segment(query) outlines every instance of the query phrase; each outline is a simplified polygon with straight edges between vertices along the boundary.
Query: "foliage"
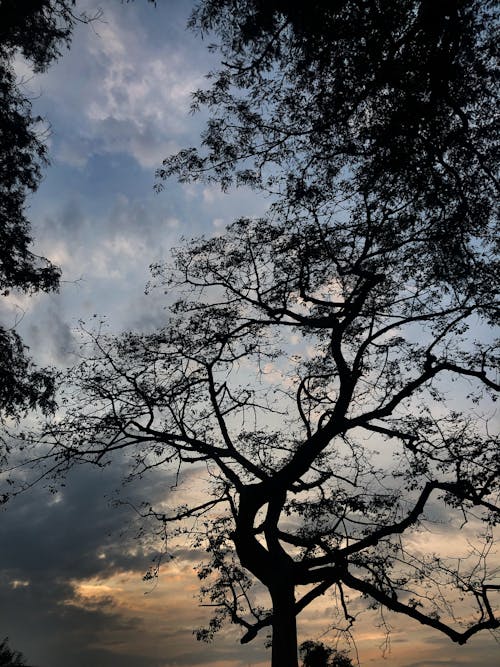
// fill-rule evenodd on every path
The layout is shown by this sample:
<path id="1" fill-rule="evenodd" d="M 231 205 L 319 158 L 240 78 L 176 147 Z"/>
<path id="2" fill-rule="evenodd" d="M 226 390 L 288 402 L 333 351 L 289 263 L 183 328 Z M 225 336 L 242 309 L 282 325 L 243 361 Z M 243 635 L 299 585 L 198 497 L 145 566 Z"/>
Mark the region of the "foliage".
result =
<path id="1" fill-rule="evenodd" d="M 345 653 L 337 651 L 327 646 L 321 642 L 311 641 L 309 640 L 302 643 L 299 648 L 299 653 L 303 661 L 302 667 L 353 667 L 353 663 Z"/>
<path id="2" fill-rule="evenodd" d="M 35 369 L 25 354 L 22 341 L 15 331 L 6 331 L 0 327 L 0 358 L 2 362 L 0 396 L 0 404 L 2 408 L 3 415 L 12 416 L 20 413 L 21 406 L 26 409 L 32 409 L 37 406 L 46 412 L 52 410 L 54 406 L 53 401 L 54 377 L 44 370 Z"/>
<path id="3" fill-rule="evenodd" d="M 13 68 L 14 57 L 21 54 L 36 71 L 43 71 L 60 55 L 62 46 L 69 43 L 73 27 L 77 18 L 72 11 L 74 0 L 33 0 L 21 3 L 14 0 L 4 0 L 0 6 L 0 292 L 6 297 L 12 289 L 28 292 L 57 290 L 60 272 L 46 259 L 36 256 L 31 249 L 30 223 L 26 216 L 26 200 L 28 195 L 36 190 L 41 178 L 41 170 L 47 163 L 47 151 L 41 126 L 43 119 L 33 115 L 30 101 Z M 36 405 L 47 409 L 47 397 L 52 387 L 53 381 L 49 373 L 35 370 L 17 333 L 3 325 L 0 329 L 0 373 L 4 381 L 0 398 L 0 418 L 13 417 Z"/>
<path id="4" fill-rule="evenodd" d="M 417 260 L 439 274 L 458 280 L 471 263 L 468 252 L 475 236 L 492 235 L 498 182 L 495 177 L 498 158 L 496 109 L 498 105 L 497 69 L 498 51 L 494 19 L 495 3 L 476 0 L 436 3 L 431 0 L 374 2 L 316 0 L 312 3 L 250 0 L 204 0 L 191 20 L 194 29 L 215 34 L 225 65 L 212 75 L 213 87 L 195 93 L 194 108 L 207 107 L 211 116 L 203 137 L 204 150 L 186 149 L 167 159 L 159 173 L 160 179 L 175 174 L 183 180 L 215 181 L 226 187 L 233 183 L 244 184 L 270 192 L 281 210 L 332 210 L 355 193 L 365 192 L 378 211 L 394 211 L 393 224 L 409 227 L 424 220 L 429 242 Z"/>
<path id="5" fill-rule="evenodd" d="M 0 667 L 22 667 L 26 665 L 23 655 L 19 652 L 13 650 L 9 648 L 8 643 L 8 638 L 5 638 L 0 644 Z"/>
<path id="6" fill-rule="evenodd" d="M 76 18 L 71 9 L 75 4 L 74 0 L 35 0 L 20 4 L 12 0 L 5 0 L 0 7 L 0 81 L 1 108 L 0 125 L 1 136 L 0 177 L 1 196 L 0 223 L 2 253 L 0 259 L 0 288 L 5 292 L 13 288 L 29 291 L 55 289 L 60 273 L 46 261 L 36 257 L 30 251 L 29 223 L 25 216 L 25 202 L 27 194 L 36 190 L 41 177 L 41 169 L 46 163 L 46 148 L 38 125 L 43 119 L 32 115 L 30 102 L 19 84 L 13 68 L 13 59 L 20 53 L 38 71 L 44 71 L 60 54 L 61 45 L 69 42 Z"/>

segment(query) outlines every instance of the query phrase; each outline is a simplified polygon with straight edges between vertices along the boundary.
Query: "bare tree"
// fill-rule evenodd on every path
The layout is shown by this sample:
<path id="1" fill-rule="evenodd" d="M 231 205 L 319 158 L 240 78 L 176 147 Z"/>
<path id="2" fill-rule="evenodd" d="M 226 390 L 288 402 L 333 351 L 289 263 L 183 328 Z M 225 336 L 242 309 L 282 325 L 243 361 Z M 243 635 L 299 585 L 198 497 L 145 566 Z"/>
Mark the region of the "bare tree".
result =
<path id="1" fill-rule="evenodd" d="M 358 591 L 375 605 L 403 614 L 463 644 L 475 633 L 500 626 L 489 595 L 493 587 L 487 563 L 492 527 L 498 519 L 498 447 L 478 413 L 482 393 L 499 389 L 491 375 L 494 362 L 491 346 L 471 341 L 472 325 L 480 315 L 493 316 L 494 305 L 480 288 L 448 289 L 422 272 L 409 276 L 405 257 L 414 254 L 423 239 L 412 230 L 396 233 L 387 225 L 391 211 L 379 218 L 366 199 L 343 220 L 310 222 L 237 220 L 223 236 L 192 242 L 177 250 L 173 267 L 156 266 L 153 271 L 159 285 L 188 291 L 173 307 L 171 324 L 154 334 L 129 333 L 119 338 L 93 335 L 94 353 L 70 372 L 64 416 L 45 427 L 37 442 L 46 448 L 36 464 L 39 474 L 53 474 L 83 461 L 106 466 L 117 452 L 125 452 L 136 476 L 158 467 L 175 468 L 180 485 L 186 468 L 202 467 L 207 474 L 202 501 L 169 509 L 149 509 L 165 529 L 190 517 L 205 518 L 205 529 L 195 538 L 207 551 L 208 561 L 199 572 L 215 616 L 199 637 L 208 640 L 226 618 L 244 628 L 243 643 L 252 640 L 261 629 L 272 627 L 272 665 L 297 665 L 296 616 L 327 590 L 335 590 L 348 627 L 353 621 L 345 591 Z M 440 513 L 451 520 L 458 511 L 462 521 L 484 522 L 484 545 L 477 544 L 469 565 L 420 551 L 412 538 Z M 466 390 L 477 411 L 458 410 L 451 389 L 454 380 L 460 395 Z M 269 591 L 270 605 L 256 605 L 250 588 L 257 581 Z M 469 603 L 462 623 L 452 615 L 454 595 Z"/>

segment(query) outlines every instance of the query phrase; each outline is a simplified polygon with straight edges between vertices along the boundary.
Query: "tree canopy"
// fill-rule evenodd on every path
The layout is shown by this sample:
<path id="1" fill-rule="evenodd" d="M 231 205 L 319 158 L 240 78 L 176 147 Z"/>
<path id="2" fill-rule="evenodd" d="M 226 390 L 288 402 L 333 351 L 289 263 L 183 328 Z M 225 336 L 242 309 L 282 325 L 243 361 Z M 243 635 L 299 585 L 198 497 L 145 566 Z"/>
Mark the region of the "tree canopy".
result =
<path id="1" fill-rule="evenodd" d="M 498 128 L 497 124 L 498 90 L 496 83 L 498 55 L 493 2 L 469 1 L 436 3 L 429 0 L 374 2 L 316 0 L 312 3 L 250 0 L 205 1 L 192 16 L 192 28 L 213 36 L 224 60 L 221 70 L 212 73 L 213 86 L 195 93 L 194 108 L 205 106 L 212 114 L 203 137 L 203 150 L 188 148 L 166 160 L 159 178 L 177 175 L 183 180 L 217 181 L 227 188 L 231 183 L 244 184 L 270 192 L 277 204 L 287 209 L 331 209 L 363 191 L 380 210 L 393 210 L 395 226 L 424 230 L 428 240 L 417 259 L 427 269 L 460 281 L 478 256 L 470 253 L 476 236 L 493 238 L 497 194 Z M 480 273 L 493 269 L 481 265 Z"/>
<path id="2" fill-rule="evenodd" d="M 1 206 L 0 211 L 1 250 L 0 263 L 0 288 L 4 293 L 13 288 L 25 291 L 49 290 L 57 287 L 59 271 L 45 260 L 34 255 L 30 249 L 31 239 L 29 235 L 30 224 L 26 216 L 26 196 L 38 188 L 41 177 L 41 168 L 47 164 L 46 146 L 43 140 L 43 133 L 38 125 L 43 119 L 32 115 L 31 102 L 13 70 L 13 59 L 20 53 L 36 71 L 43 71 L 59 56 L 64 45 L 69 45 L 74 24 L 78 19 L 72 10 L 76 0 L 34 0 L 20 4 L 12 0 L 5 0 L 0 8 L 0 92 L 2 101 L 0 121 L 1 141 L 0 168 Z"/>
<path id="3" fill-rule="evenodd" d="M 302 667 L 353 667 L 353 663 L 345 653 L 337 651 L 327 646 L 321 642 L 313 641 L 308 640 L 302 643 L 299 648 L 299 652 L 302 659 Z"/>
<path id="4" fill-rule="evenodd" d="M 161 531 L 186 531 L 186 519 L 197 519 L 194 543 L 208 554 L 199 571 L 203 592 L 216 614 L 198 636 L 209 640 L 225 620 L 241 625 L 245 643 L 272 627 L 272 665 L 297 666 L 296 616 L 328 591 L 337 596 L 337 626 L 347 632 L 356 621 L 351 599 L 358 594 L 372 607 L 399 613 L 462 644 L 478 632 L 499 628 L 489 557 L 499 513 L 499 452 L 487 415 L 498 386 L 491 326 L 498 316 L 494 203 L 492 91 L 494 45 L 488 20 L 492 2 L 358 2 L 266 3 L 255 0 L 205 0 L 193 17 L 193 26 L 214 31 L 225 61 L 208 91 L 197 92 L 195 102 L 212 110 L 201 152 L 189 148 L 168 159 L 158 176 L 249 185 L 272 196 L 267 217 L 238 219 L 220 236 L 190 240 L 174 252 L 173 261 L 153 266 L 153 284 L 176 297 L 167 326 L 151 334 L 132 332 L 116 337 L 92 331 L 86 358 L 69 373 L 61 398 L 61 413 L 34 434 L 18 435 L 36 445 L 36 475 L 54 475 L 82 461 L 103 466 L 124 455 L 134 476 L 162 467 L 175 472 L 181 503 L 167 489 L 164 507 L 144 507 L 144 513 L 159 519 Z M 445 516 L 450 532 L 467 523 L 482 534 L 461 560 L 423 549 L 417 535 Z M 201 501 L 182 496 L 182 483 L 194 469 L 200 478 Z"/>
<path id="5" fill-rule="evenodd" d="M 44 140 L 43 119 L 33 114 L 31 102 L 13 67 L 14 58 L 20 53 L 36 71 L 43 71 L 60 55 L 62 47 L 69 44 L 73 27 L 77 18 L 73 12 L 74 0 L 32 0 L 21 3 L 11 0 L 4 0 L 0 6 L 0 292 L 5 298 L 11 290 L 29 292 L 57 290 L 60 274 L 59 269 L 33 252 L 29 221 L 27 217 L 27 197 L 39 186 L 43 167 L 47 165 L 47 149 Z M 44 409 L 51 405 L 50 398 L 53 388 L 53 380 L 48 372 L 35 369 L 26 353 L 26 349 L 13 324 L 0 326 L 0 373 L 2 377 L 2 386 L 0 390 L 0 418 L 17 416 L 26 409 L 37 405 Z"/>
<path id="6" fill-rule="evenodd" d="M 0 667 L 27 667 L 23 656 L 20 652 L 10 649 L 8 642 L 8 638 L 5 638 L 0 644 Z"/>

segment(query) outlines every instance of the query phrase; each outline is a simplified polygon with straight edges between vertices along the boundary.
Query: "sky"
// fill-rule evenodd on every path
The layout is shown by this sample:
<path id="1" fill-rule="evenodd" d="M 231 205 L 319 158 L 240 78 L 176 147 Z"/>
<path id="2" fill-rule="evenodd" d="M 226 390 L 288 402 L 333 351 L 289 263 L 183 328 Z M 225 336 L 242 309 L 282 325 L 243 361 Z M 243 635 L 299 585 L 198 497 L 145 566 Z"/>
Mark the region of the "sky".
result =
<path id="1" fill-rule="evenodd" d="M 145 296 L 149 264 L 169 258 L 169 251 L 184 237 L 217 233 L 239 215 L 260 215 L 268 203 L 245 189 L 222 194 L 216 187 L 168 182 L 162 193 L 154 194 L 154 173 L 164 157 L 185 146 L 197 144 L 205 118 L 189 114 L 190 92 L 203 85 L 206 72 L 218 62 L 207 50 L 207 43 L 184 29 L 193 4 L 190 0 L 159 1 L 156 7 L 142 0 L 131 3 L 87 0 L 79 4 L 91 14 L 100 6 L 103 17 L 91 25 L 77 25 L 71 48 L 45 73 L 34 76 L 20 59 L 16 67 L 33 99 L 34 110 L 50 122 L 49 142 L 51 162 L 38 193 L 29 201 L 37 252 L 50 258 L 64 273 L 59 294 L 12 297 L 1 305 L 2 322 L 16 322 L 37 363 L 64 366 L 75 361 L 79 342 L 79 320 L 91 321 L 94 314 L 105 315 L 111 331 L 130 329 L 153 330 L 164 323 L 169 296 L 154 291 Z M 158 543 L 147 534 L 138 540 L 141 524 L 132 506 L 145 496 L 139 482 L 125 488 L 119 497 L 131 504 L 115 503 L 125 468 L 118 460 L 104 471 L 79 467 L 70 473 L 63 488 L 54 495 L 41 486 L 15 499 L 0 515 L 0 633 L 36 667 L 194 667 L 199 664 L 214 667 L 264 667 L 271 659 L 262 639 L 240 647 L 238 629 L 226 629 L 212 646 L 198 643 L 192 631 L 207 621 L 207 612 L 197 600 L 198 582 L 193 568 L 204 555 L 179 542 L 173 560 L 163 564 L 158 581 L 146 583 L 143 578 L 158 550 Z M 494 667 L 498 649 L 488 635 L 475 638 L 468 646 L 456 647 L 444 638 L 409 621 L 386 617 L 393 629 L 390 652 L 384 651 L 384 632 L 376 615 L 366 612 L 353 633 L 362 666 L 429 667 Z M 301 639 L 333 640 L 333 599 L 326 596 L 299 621 Z M 164 499 L 170 485 L 168 479 L 160 475 L 148 481 L 147 497 L 152 501 Z M 446 540 L 446 530 L 431 539 Z"/>

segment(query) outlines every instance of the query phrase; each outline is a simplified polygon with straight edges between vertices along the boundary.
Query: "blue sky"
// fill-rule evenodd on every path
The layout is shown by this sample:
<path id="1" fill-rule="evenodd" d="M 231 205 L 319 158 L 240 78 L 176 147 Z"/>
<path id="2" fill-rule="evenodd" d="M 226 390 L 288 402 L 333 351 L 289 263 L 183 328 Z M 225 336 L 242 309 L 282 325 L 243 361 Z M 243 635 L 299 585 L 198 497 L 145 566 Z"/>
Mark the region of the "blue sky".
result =
<path id="1" fill-rule="evenodd" d="M 184 29 L 193 4 L 190 0 L 159 0 L 157 8 L 143 0 L 130 3 L 102 0 L 103 17 L 92 25 L 77 25 L 71 49 L 46 73 L 34 76 L 20 60 L 17 68 L 33 98 L 34 109 L 50 122 L 49 148 L 52 162 L 36 195 L 29 202 L 37 251 L 50 258 L 64 270 L 60 293 L 29 298 L 15 294 L 3 307 L 2 318 L 12 323 L 22 318 L 19 328 L 38 362 L 63 366 L 72 362 L 79 343 L 78 320 L 91 321 L 93 314 L 106 315 L 110 330 L 153 329 L 163 323 L 169 296 L 156 292 L 144 295 L 149 264 L 166 258 L 182 236 L 216 233 L 238 215 L 257 215 L 265 211 L 266 202 L 245 190 L 223 194 L 215 187 L 168 182 L 162 193 L 154 194 L 154 173 L 164 157 L 184 146 L 198 144 L 204 118 L 189 114 L 190 92 L 203 85 L 206 72 L 217 64 L 206 43 Z M 122 469 L 119 462 L 104 471 L 74 469 L 61 492 L 53 496 L 41 487 L 15 500 L 0 517 L 0 632 L 37 667 L 164 667 L 176 665 L 246 666 L 267 664 L 268 654 L 261 640 L 242 649 L 236 631 L 228 630 L 211 648 L 197 643 L 191 631 L 207 617 L 198 605 L 193 567 L 202 554 L 179 549 L 179 558 L 164 567 L 155 587 L 141 581 L 158 547 L 153 541 L 137 541 L 138 522 L 130 506 L 113 506 L 114 491 L 120 484 Z M 368 613 L 356 637 L 363 665 L 407 667 L 494 666 L 496 651 L 488 637 L 479 638 L 461 649 L 430 632 L 422 633 L 416 625 L 390 618 L 394 628 L 392 653 L 384 659 L 380 647 L 383 635 L 374 616 Z M 306 617 L 303 638 L 326 639 L 333 601 L 327 599 Z M 164 497 L 166 480 L 159 477 L 151 481 L 147 491 L 151 501 Z M 138 500 L 143 490 L 138 486 L 126 489 L 126 498 Z M 97 5 L 91 0 L 79 4 L 92 15 Z"/>
<path id="2" fill-rule="evenodd" d="M 50 122 L 49 146 L 52 163 L 36 196 L 32 198 L 30 215 L 38 251 L 50 258 L 64 270 L 61 294 L 15 302 L 27 313 L 21 327 L 32 350 L 57 357 L 70 349 L 69 341 L 78 320 L 96 313 L 105 314 L 114 330 L 153 324 L 159 315 L 155 296 L 143 299 L 149 264 L 168 257 L 169 250 L 183 236 L 213 233 L 238 215 L 256 213 L 265 207 L 249 193 L 221 194 L 215 187 L 183 186 L 170 181 L 160 195 L 154 194 L 155 172 L 164 157 L 187 145 L 197 144 L 204 118 L 189 114 L 190 92 L 204 83 L 205 74 L 215 61 L 202 42 L 184 28 L 193 3 L 178 0 L 153 6 L 145 2 L 126 3 L 112 0 L 102 4 L 103 16 L 90 26 L 77 25 L 71 49 L 43 75 L 32 76 L 21 61 L 17 66 L 31 94 L 35 110 Z M 40 332 L 45 324 L 54 344 L 47 346 L 46 336 Z M 92 0 L 83 5 L 92 16 Z"/>

